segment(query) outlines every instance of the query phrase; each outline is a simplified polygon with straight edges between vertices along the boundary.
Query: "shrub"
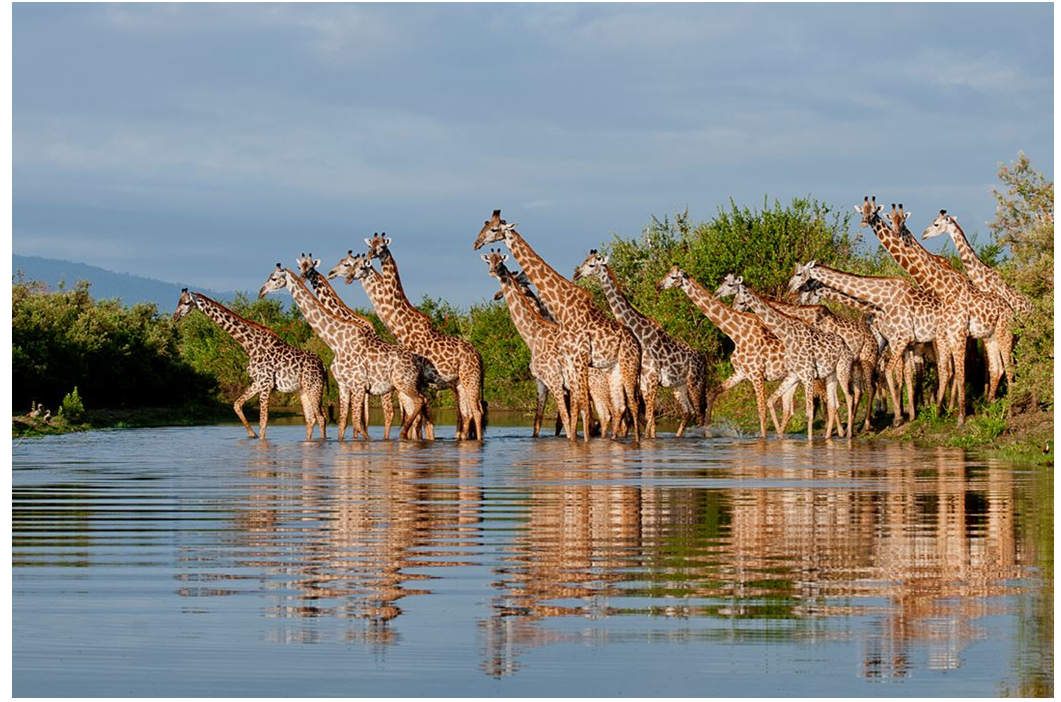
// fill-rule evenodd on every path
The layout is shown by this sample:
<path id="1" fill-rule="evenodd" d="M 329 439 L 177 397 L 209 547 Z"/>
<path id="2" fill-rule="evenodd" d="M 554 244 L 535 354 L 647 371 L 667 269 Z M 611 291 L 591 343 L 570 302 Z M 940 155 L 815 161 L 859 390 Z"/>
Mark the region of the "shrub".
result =
<path id="1" fill-rule="evenodd" d="M 59 412 L 62 417 L 70 422 L 80 422 L 84 417 L 85 408 L 79 395 L 76 385 L 72 392 L 65 395 L 62 401 Z"/>

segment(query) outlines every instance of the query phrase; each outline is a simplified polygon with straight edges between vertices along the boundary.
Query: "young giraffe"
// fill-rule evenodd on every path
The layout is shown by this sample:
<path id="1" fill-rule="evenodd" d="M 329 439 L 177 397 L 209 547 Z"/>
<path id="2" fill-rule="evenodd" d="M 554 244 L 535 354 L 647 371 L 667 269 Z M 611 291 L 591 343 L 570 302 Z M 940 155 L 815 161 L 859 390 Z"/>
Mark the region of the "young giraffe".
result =
<path id="1" fill-rule="evenodd" d="M 709 421 L 714 398 L 745 380 L 752 383 L 755 394 L 759 420 L 761 437 L 765 438 L 767 434 L 766 423 L 767 411 L 765 382 L 779 380 L 786 376 L 784 364 L 785 347 L 781 340 L 776 336 L 753 314 L 732 309 L 719 301 L 704 287 L 675 264 L 657 286 L 658 291 L 674 288 L 681 288 L 689 298 L 719 329 L 733 340 L 735 347 L 730 359 L 734 372 L 716 391 L 708 395 L 705 411 L 705 420 Z M 782 430 L 771 407 L 771 414 L 776 432 L 781 436 Z M 793 395 L 788 395 L 785 402 L 790 402 Z"/>
<path id="2" fill-rule="evenodd" d="M 646 421 L 645 436 L 655 437 L 655 410 L 657 386 L 672 388 L 682 408 L 682 419 L 675 436 L 681 437 L 690 419 L 702 423 L 707 369 L 704 357 L 687 344 L 670 336 L 658 322 L 647 317 L 636 310 L 624 295 L 614 273 L 608 265 L 608 258 L 592 250 L 587 258 L 576 270 L 573 280 L 595 277 L 600 281 L 609 305 L 616 318 L 634 333 L 642 348 L 641 393 L 645 403 Z"/>
<path id="3" fill-rule="evenodd" d="M 453 389 L 457 397 L 458 418 L 456 432 L 456 439 L 472 439 L 471 428 L 475 428 L 474 438 L 481 440 L 483 414 L 480 400 L 482 384 L 482 360 L 478 352 L 466 341 L 440 333 L 433 325 L 429 317 L 410 304 L 403 291 L 389 250 L 382 246 L 381 251 L 385 269 L 389 268 L 392 274 L 388 280 L 373 268 L 367 256 L 350 251 L 328 274 L 329 279 L 342 275 L 347 285 L 358 279 L 380 317 L 402 345 L 427 360 L 427 376 L 430 386 L 437 389 Z"/>
<path id="4" fill-rule="evenodd" d="M 565 433 L 570 440 L 577 440 L 577 425 L 579 414 L 583 417 L 584 442 L 590 439 L 588 380 L 589 360 L 589 348 L 571 331 L 543 318 L 504 263 L 508 256 L 492 250 L 490 254 L 480 256 L 488 265 L 490 275 L 498 280 L 507 303 L 513 323 L 531 350 L 530 370 L 533 377 L 554 395 Z M 569 390 L 571 399 L 570 413 L 563 400 L 565 388 Z"/>
<path id="5" fill-rule="evenodd" d="M 321 439 L 326 439 L 326 421 L 323 411 L 322 400 L 327 380 L 327 373 L 321 360 L 317 355 L 287 344 L 272 330 L 244 318 L 201 293 L 191 293 L 183 288 L 172 322 L 177 322 L 194 309 L 198 309 L 216 323 L 242 347 L 249 357 L 246 371 L 253 381 L 250 387 L 235 401 L 233 408 L 251 438 L 256 436 L 242 410 L 243 404 L 256 394 L 259 395 L 260 414 L 258 438 L 264 440 L 268 419 L 270 395 L 274 388 L 282 392 L 299 392 L 306 425 L 306 440 L 311 440 L 314 424 L 319 425 Z"/>
<path id="6" fill-rule="evenodd" d="M 866 197 L 862 207 L 855 206 L 862 214 L 862 225 L 871 227 L 881 242 L 900 266 L 910 274 L 918 284 L 936 293 L 942 304 L 942 319 L 937 344 L 942 340 L 943 354 L 937 353 L 939 380 L 936 403 L 941 409 L 949 380 L 954 382 L 959 424 L 964 423 L 965 409 L 964 368 L 967 336 L 984 340 L 991 375 L 987 396 L 991 402 L 1003 371 L 1011 375 L 1012 323 L 1013 311 L 997 296 L 978 292 L 964 275 L 953 269 L 946 260 L 927 251 L 910 235 L 904 224 L 910 214 L 893 208 L 891 223 L 887 225 L 879 214 L 881 207 Z"/>
<path id="7" fill-rule="evenodd" d="M 417 345 L 426 343 L 424 355 L 432 361 L 437 369 L 446 374 L 452 374 L 458 414 L 458 438 L 475 438 L 481 440 L 485 413 L 482 395 L 484 375 L 482 357 L 471 343 L 463 339 L 442 334 L 435 329 L 428 316 L 413 306 L 408 300 L 404 292 L 395 260 L 389 248 L 391 241 L 384 233 L 365 240 L 368 247 L 367 259 L 379 258 L 380 264 L 380 275 L 389 288 L 391 298 L 398 307 L 398 312 L 405 326 L 405 339 L 391 325 L 386 317 L 384 321 L 395 335 L 406 345 L 412 345 L 409 339 L 418 338 Z M 427 327 L 422 327 L 422 322 L 427 322 Z"/>
<path id="8" fill-rule="evenodd" d="M 384 341 L 361 325 L 331 314 L 317 300 L 298 276 L 278 263 L 259 292 L 259 298 L 271 292 L 285 288 L 291 293 L 303 316 L 314 331 L 336 354 L 330 370 L 339 383 L 340 399 L 339 440 L 343 442 L 349 409 L 353 409 L 352 421 L 355 439 L 359 430 L 368 440 L 363 408 L 365 393 L 377 395 L 397 391 L 406 411 L 399 437 L 404 440 L 409 438 L 409 429 L 416 417 L 422 416 L 428 440 L 433 438 L 433 430 L 422 386 L 423 361 L 407 349 Z"/>
<path id="9" fill-rule="evenodd" d="M 587 338 L 590 347 L 592 368 L 611 369 L 610 383 L 612 402 L 612 438 L 619 437 L 621 417 L 629 409 L 635 444 L 641 440 L 638 416 L 638 395 L 642 356 L 640 346 L 632 332 L 598 308 L 589 292 L 560 275 L 533 250 L 515 229 L 516 223 L 509 224 L 500 218 L 500 210 L 495 210 L 490 220 L 485 221 L 473 245 L 474 251 L 492 242 L 504 242 L 523 270 L 538 289 L 540 295 L 562 326 L 577 330 Z"/>
<path id="10" fill-rule="evenodd" d="M 892 357 L 884 373 L 892 404 L 896 409 L 893 419 L 893 426 L 899 425 L 903 419 L 896 380 L 903 364 L 906 350 L 911 343 L 933 342 L 938 348 L 942 346 L 941 337 L 942 304 L 934 292 L 919 287 L 907 279 L 863 276 L 839 271 L 812 261 L 805 264 L 797 264 L 794 274 L 789 282 L 789 292 L 797 292 L 813 280 L 877 308 L 875 327 L 886 341 Z M 909 420 L 915 420 L 915 408 L 912 397 L 909 406 Z"/>
<path id="11" fill-rule="evenodd" d="M 853 400 L 856 416 L 863 391 L 867 396 L 867 410 L 863 430 L 870 430 L 874 387 L 873 380 L 879 354 L 878 342 L 865 319 L 853 320 L 839 317 L 822 304 L 793 304 L 783 301 L 763 298 L 765 302 L 783 314 L 799 319 L 815 328 L 837 335 L 842 339 L 856 359 L 857 372 L 854 378 L 858 381 L 853 388 Z"/>
<path id="12" fill-rule="evenodd" d="M 610 392 L 607 374 L 600 369 L 589 367 L 589 394 L 598 416 L 602 436 L 606 434 L 612 413 Z M 531 283 L 526 274 L 521 271 L 512 274 L 513 279 L 523 293 L 533 304 L 534 309 L 544 320 L 553 324 L 559 324 L 546 306 L 530 287 Z M 532 436 L 538 437 L 544 414 L 544 410 L 550 391 L 541 381 L 537 381 L 537 399 L 533 432 Z M 558 413 L 555 431 L 556 435 L 560 434 L 562 424 Z M 499 290 L 494 296 L 495 300 L 505 299 L 504 290 Z M 569 402 L 569 397 L 556 398 L 557 402 Z"/>
<path id="13" fill-rule="evenodd" d="M 949 234 L 961 259 L 966 274 L 976 289 L 982 292 L 998 295 L 1018 314 L 1025 314 L 1032 310 L 1031 302 L 1022 294 L 1005 282 L 997 270 L 981 261 L 955 218 L 947 214 L 946 210 L 940 210 L 939 215 L 922 233 L 922 239 L 927 239 L 943 234 Z"/>
<path id="14" fill-rule="evenodd" d="M 330 313 L 342 319 L 346 319 L 362 327 L 372 334 L 376 334 L 375 328 L 369 319 L 349 308 L 326 279 L 317 269 L 320 264 L 320 259 L 313 259 L 313 254 L 302 253 L 297 260 L 300 277 L 307 282 L 316 294 L 319 303 Z M 389 439 L 394 416 L 393 393 L 389 392 L 379 396 L 384 419 L 384 438 Z M 369 409 L 368 402 L 370 395 L 366 393 L 364 410 L 365 424 L 368 424 Z M 354 440 L 358 435 L 358 429 L 354 427 Z"/>
<path id="15" fill-rule="evenodd" d="M 845 396 L 847 407 L 847 436 L 853 431 L 853 410 L 851 396 L 851 373 L 855 357 L 838 335 L 816 329 L 801 321 L 778 312 L 744 284 L 742 277 L 728 274 L 716 292 L 716 296 L 734 295 L 734 308 L 739 310 L 750 308 L 785 344 L 785 364 L 787 375 L 768 401 L 773 414 L 775 399 L 802 382 L 805 395 L 808 440 L 813 439 L 814 395 L 815 379 L 825 380 L 827 392 L 827 418 L 824 438 L 830 438 L 835 421 L 839 436 L 844 437 L 845 431 L 837 415 L 838 403 L 836 388 L 838 383 Z"/>

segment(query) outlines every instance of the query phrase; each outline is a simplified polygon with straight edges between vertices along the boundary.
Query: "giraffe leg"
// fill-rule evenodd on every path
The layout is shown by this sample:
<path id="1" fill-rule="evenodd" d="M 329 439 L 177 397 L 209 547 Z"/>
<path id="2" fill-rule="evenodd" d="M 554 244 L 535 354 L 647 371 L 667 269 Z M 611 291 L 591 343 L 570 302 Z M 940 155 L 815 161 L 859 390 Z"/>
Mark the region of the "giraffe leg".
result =
<path id="1" fill-rule="evenodd" d="M 760 376 L 753 376 L 751 379 L 755 395 L 760 427 L 760 436 L 765 439 L 767 435 L 766 424 L 766 419 L 767 405 L 765 391 L 765 380 Z M 780 429 L 773 407 L 771 406 L 770 411 L 774 424 L 775 430 L 779 431 Z"/>
<path id="2" fill-rule="evenodd" d="M 339 418 L 337 430 L 338 432 L 338 440 L 341 442 L 345 441 L 345 433 L 347 425 L 350 407 L 350 388 L 344 383 L 339 386 Z M 353 438 L 357 439 L 355 431 Z"/>
<path id="3" fill-rule="evenodd" d="M 999 335 L 999 353 L 1007 383 L 1006 389 L 1009 394 L 1012 390 L 1014 374 L 1013 359 L 1012 355 L 1014 343 L 1014 336 L 1011 327 L 1007 325 Z"/>
<path id="4" fill-rule="evenodd" d="M 630 411 L 633 433 L 633 441 L 636 445 L 640 442 L 641 434 L 638 413 L 638 403 L 639 381 L 641 374 L 641 348 L 632 333 L 628 332 L 623 335 L 619 351 L 619 358 L 626 404 Z"/>
<path id="5" fill-rule="evenodd" d="M 269 401 L 272 387 L 265 387 L 260 391 L 259 396 L 260 413 L 259 422 L 259 440 L 264 440 L 268 421 L 269 407 Z"/>
<path id="6" fill-rule="evenodd" d="M 252 397 L 261 391 L 256 383 L 253 384 L 234 402 L 233 407 L 238 417 L 248 433 L 250 438 L 257 438 L 257 436 L 247 420 L 243 412 L 243 405 Z"/>
<path id="7" fill-rule="evenodd" d="M 655 411 L 657 395 L 657 387 L 659 383 L 659 374 L 653 371 L 647 373 L 643 372 L 640 377 L 639 386 L 640 392 L 645 404 L 645 410 L 646 422 L 644 431 L 644 435 L 648 438 L 656 438 L 655 415 Z"/>
<path id="8" fill-rule="evenodd" d="M 533 433 L 532 436 L 536 439 L 539 435 L 543 419 L 545 406 L 548 398 L 549 390 L 540 379 L 536 379 L 537 400 L 536 402 Z M 564 402 L 563 397 L 554 395 L 556 399 L 558 406 Z"/>
<path id="9" fill-rule="evenodd" d="M 966 410 L 965 409 L 965 364 L 966 348 L 964 332 L 960 336 L 956 335 L 951 339 L 954 370 L 953 381 L 956 390 L 958 418 L 956 422 L 960 425 L 964 424 Z"/>
<path id="10" fill-rule="evenodd" d="M 393 398 L 394 392 L 390 391 L 380 396 L 380 402 L 384 420 L 384 439 L 389 440 L 394 418 L 394 413 Z M 368 422 L 367 418 L 368 414 L 367 405 L 366 406 L 366 426 Z M 403 427 L 405 423 L 403 416 Z"/>
<path id="11" fill-rule="evenodd" d="M 352 423 L 355 439 L 359 430 L 366 441 L 372 440 L 367 431 L 366 422 L 367 418 L 363 411 L 365 406 L 366 390 L 364 385 L 359 383 L 354 385 L 351 391 L 351 405 L 353 414 Z"/>
<path id="12" fill-rule="evenodd" d="M 466 358 L 461 364 L 459 370 L 459 383 L 462 389 L 460 395 L 462 403 L 468 416 L 464 435 L 467 437 L 473 423 L 475 431 L 475 439 L 481 442 L 483 438 L 483 410 L 481 394 L 483 373 L 481 360 Z"/>
<path id="13" fill-rule="evenodd" d="M 315 404 L 309 392 L 303 389 L 300 395 L 300 402 L 302 409 L 306 426 L 306 442 L 311 441 L 313 429 L 317 421 L 317 415 L 315 409 Z"/>
<path id="14" fill-rule="evenodd" d="M 696 420 L 696 412 L 694 404 L 690 398 L 690 388 L 692 384 L 691 379 L 682 385 L 674 388 L 674 393 L 682 410 L 682 416 L 681 421 L 676 431 L 676 438 L 682 437 L 690 419 Z"/>
<path id="15" fill-rule="evenodd" d="M 620 366 L 616 364 L 611 371 L 609 376 L 611 432 L 612 439 L 619 439 L 621 428 L 621 417 L 625 408 L 623 393 L 623 378 Z"/>
<path id="16" fill-rule="evenodd" d="M 802 382 L 805 394 L 805 403 L 807 422 L 807 429 L 808 441 L 812 441 L 813 437 L 814 405 L 814 384 L 813 380 L 803 380 Z"/>
<path id="17" fill-rule="evenodd" d="M 852 371 L 854 367 L 853 361 L 843 361 L 837 371 L 837 379 L 841 392 L 843 392 L 847 409 L 847 424 L 845 429 L 838 432 L 841 437 L 853 438 L 855 429 L 854 418 L 860 399 L 860 394 L 852 389 Z M 836 394 L 835 386 L 831 393 Z M 837 402 L 834 396 L 831 401 Z M 837 412 L 840 405 L 836 404 Z"/>
<path id="18" fill-rule="evenodd" d="M 577 388 L 572 389 L 572 403 L 577 399 L 578 412 L 571 411 L 572 422 L 577 435 L 577 415 L 581 413 L 583 428 L 583 442 L 589 442 L 592 432 L 590 398 L 591 390 L 589 358 L 587 354 L 579 357 L 575 374 Z"/>
<path id="19" fill-rule="evenodd" d="M 993 336 L 983 339 L 984 345 L 984 350 L 988 368 L 988 381 L 985 390 L 985 399 L 988 404 L 992 403 L 995 399 L 998 386 L 1003 376 L 1003 365 L 1000 354 L 998 340 Z"/>
<path id="20" fill-rule="evenodd" d="M 876 382 L 875 377 L 876 363 L 868 359 L 863 359 L 859 364 L 865 394 L 867 398 L 867 407 L 865 420 L 863 424 L 863 431 L 870 431 L 872 427 L 872 419 L 874 403 L 876 398 Z"/>
<path id="21" fill-rule="evenodd" d="M 790 392 L 798 382 L 798 378 L 792 374 L 784 378 L 781 383 L 768 398 L 764 399 L 762 403 L 763 408 L 760 412 L 761 417 L 760 421 L 763 439 L 766 435 L 765 418 L 765 409 L 768 405 L 777 437 L 783 437 L 783 425 L 778 421 L 776 413 L 776 404 L 779 398 Z M 765 394 L 765 382 L 761 377 L 751 379 L 756 391 L 757 404 L 759 404 L 760 396 Z"/>

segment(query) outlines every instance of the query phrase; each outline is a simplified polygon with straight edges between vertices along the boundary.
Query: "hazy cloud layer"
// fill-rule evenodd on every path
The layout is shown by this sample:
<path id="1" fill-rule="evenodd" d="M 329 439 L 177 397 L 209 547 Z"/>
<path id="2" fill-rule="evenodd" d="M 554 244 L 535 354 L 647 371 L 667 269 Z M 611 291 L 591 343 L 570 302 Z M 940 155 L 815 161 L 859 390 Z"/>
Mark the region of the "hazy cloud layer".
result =
<path id="1" fill-rule="evenodd" d="M 871 193 L 884 202 L 903 201 L 919 223 L 944 206 L 981 234 L 994 211 L 990 193 L 999 161 L 1013 160 L 1021 148 L 1052 178 L 1053 128 L 1053 8 L 1049 5 L 252 5 L 17 5 L 13 7 L 13 152 L 14 248 L 18 253 L 64 258 L 167 280 L 193 280 L 216 289 L 257 289 L 273 264 L 311 249 L 328 264 L 374 231 L 388 231 L 410 296 L 437 295 L 464 304 L 493 295 L 494 283 L 469 247 L 482 221 L 498 206 L 562 273 L 613 233 L 634 237 L 650 219 L 688 207 L 694 219 L 708 218 L 731 197 L 743 205 L 809 194 L 845 208 Z M 346 298 L 365 305 L 361 290 L 350 288 Z"/>

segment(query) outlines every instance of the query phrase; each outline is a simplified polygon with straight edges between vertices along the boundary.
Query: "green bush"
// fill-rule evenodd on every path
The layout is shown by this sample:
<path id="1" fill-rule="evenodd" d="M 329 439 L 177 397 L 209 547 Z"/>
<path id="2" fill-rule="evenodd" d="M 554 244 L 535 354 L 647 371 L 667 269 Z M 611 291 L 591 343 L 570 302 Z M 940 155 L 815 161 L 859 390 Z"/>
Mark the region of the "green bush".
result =
<path id="1" fill-rule="evenodd" d="M 72 392 L 65 395 L 62 401 L 59 412 L 62 417 L 70 422 L 80 422 L 84 417 L 85 409 L 79 394 L 76 385 Z"/>

